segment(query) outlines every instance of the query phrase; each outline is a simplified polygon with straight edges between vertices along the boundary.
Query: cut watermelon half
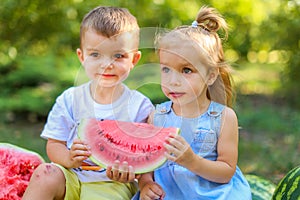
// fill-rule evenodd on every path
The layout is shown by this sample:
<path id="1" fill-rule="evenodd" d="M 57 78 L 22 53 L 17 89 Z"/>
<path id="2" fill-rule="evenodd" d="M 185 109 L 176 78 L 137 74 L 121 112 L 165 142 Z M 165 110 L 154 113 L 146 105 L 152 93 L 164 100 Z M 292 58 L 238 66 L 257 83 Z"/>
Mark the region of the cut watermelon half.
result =
<path id="1" fill-rule="evenodd" d="M 5 143 L 0 143 L 0 181 L 1 179 L 0 186 L 0 199 L 11 200 L 16 200 L 21 199 L 28 185 L 31 176 L 33 172 L 37 166 L 44 162 L 44 159 L 37 153 L 11 144 Z"/>
<path id="2" fill-rule="evenodd" d="M 91 148 L 92 155 L 90 159 L 97 164 L 104 168 L 108 166 L 112 166 L 116 159 L 121 162 L 125 161 L 134 168 L 135 174 L 145 173 L 153 170 L 160 166 L 166 161 L 166 157 L 164 155 L 165 149 L 163 145 L 167 136 L 172 133 L 179 134 L 179 129 L 171 127 L 169 128 L 158 127 L 145 123 L 139 123 L 127 122 L 112 120 L 105 120 L 101 121 L 94 119 L 83 119 L 80 124 L 78 135 L 82 140 L 86 141 Z"/>

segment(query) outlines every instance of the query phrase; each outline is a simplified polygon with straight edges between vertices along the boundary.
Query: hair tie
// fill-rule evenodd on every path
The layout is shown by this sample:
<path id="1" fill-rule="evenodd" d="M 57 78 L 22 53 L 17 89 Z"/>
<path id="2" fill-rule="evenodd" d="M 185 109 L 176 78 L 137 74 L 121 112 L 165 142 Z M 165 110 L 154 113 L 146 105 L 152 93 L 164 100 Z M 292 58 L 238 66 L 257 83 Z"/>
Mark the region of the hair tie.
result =
<path id="1" fill-rule="evenodd" d="M 196 20 L 192 22 L 191 27 L 197 28 L 198 26 L 198 22 Z"/>

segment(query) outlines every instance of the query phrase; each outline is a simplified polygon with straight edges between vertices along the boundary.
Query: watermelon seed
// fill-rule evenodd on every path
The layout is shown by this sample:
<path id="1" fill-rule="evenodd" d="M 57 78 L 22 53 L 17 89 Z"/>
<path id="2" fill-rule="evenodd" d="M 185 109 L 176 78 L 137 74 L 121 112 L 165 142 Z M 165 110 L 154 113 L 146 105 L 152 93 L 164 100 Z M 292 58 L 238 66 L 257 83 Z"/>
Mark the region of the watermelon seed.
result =
<path id="1" fill-rule="evenodd" d="M 100 144 L 99 145 L 100 148 L 99 149 L 100 151 L 104 151 L 105 147 L 104 149 L 104 145 Z"/>

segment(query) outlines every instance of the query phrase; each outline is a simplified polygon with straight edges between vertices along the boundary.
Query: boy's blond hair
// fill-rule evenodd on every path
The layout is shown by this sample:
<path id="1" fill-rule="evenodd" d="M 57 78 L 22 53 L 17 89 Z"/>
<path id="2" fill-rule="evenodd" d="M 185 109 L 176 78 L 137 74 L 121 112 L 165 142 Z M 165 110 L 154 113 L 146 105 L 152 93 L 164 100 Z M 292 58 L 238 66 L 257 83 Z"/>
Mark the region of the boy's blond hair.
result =
<path id="1" fill-rule="evenodd" d="M 80 46 L 82 47 L 84 35 L 87 30 L 91 29 L 104 36 L 109 38 L 125 32 L 131 32 L 136 35 L 132 38 L 135 38 L 138 46 L 139 42 L 139 26 L 135 17 L 125 8 L 114 7 L 108 6 L 100 6 L 95 8 L 85 15 L 82 21 L 80 29 Z"/>

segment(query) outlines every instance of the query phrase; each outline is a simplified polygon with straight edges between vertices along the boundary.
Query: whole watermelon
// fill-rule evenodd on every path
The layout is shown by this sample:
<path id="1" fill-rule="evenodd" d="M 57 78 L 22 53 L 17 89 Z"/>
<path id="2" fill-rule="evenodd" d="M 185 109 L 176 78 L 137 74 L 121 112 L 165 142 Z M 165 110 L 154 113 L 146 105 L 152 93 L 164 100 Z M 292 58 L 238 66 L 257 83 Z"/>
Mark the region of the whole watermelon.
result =
<path id="1" fill-rule="evenodd" d="M 28 185 L 31 176 L 36 167 L 44 161 L 42 157 L 38 154 L 34 152 L 11 144 L 5 143 L 0 143 L 0 200 L 17 200 L 21 199 Z"/>
<path id="2" fill-rule="evenodd" d="M 275 183 L 274 185 L 271 181 L 267 180 L 266 179 L 259 176 L 250 174 L 246 174 L 245 176 L 250 186 L 252 195 L 252 200 L 270 200 L 275 189 Z"/>
<path id="3" fill-rule="evenodd" d="M 300 200 L 300 166 L 298 166 L 288 172 L 281 180 L 277 186 L 273 195 L 272 200 Z"/>

